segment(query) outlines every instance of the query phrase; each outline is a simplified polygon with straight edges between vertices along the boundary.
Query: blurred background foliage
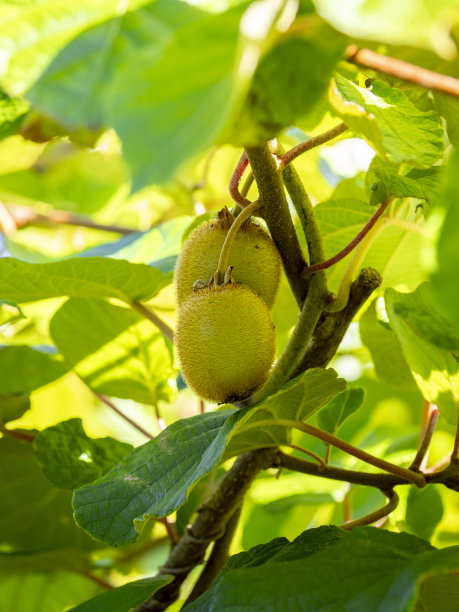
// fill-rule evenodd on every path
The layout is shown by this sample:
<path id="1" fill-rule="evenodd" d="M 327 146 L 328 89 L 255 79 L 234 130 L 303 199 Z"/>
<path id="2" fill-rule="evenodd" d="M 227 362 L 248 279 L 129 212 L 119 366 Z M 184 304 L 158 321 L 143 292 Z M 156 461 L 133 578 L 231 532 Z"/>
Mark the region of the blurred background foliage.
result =
<path id="1" fill-rule="evenodd" d="M 173 271 L 184 233 L 195 217 L 231 206 L 227 185 L 245 143 L 278 136 L 285 148 L 332 127 L 341 118 L 355 129 L 342 137 L 299 158 L 295 164 L 315 205 L 329 257 L 347 244 L 374 211 L 368 206 L 371 186 L 377 178 L 394 188 L 394 176 L 446 163 L 458 138 L 459 101 L 383 76 L 382 86 L 402 90 L 408 113 L 431 113 L 438 125 L 430 160 L 422 142 L 409 144 L 414 158 L 394 158 L 401 145 L 381 147 L 349 109 L 370 73 L 340 61 L 347 43 L 355 43 L 459 78 L 459 4 L 451 0 L 269 1 L 221 1 L 137 0 L 123 3 L 110 0 L 14 0 L 0 2 L 0 250 L 1 256 L 36 264 L 93 255 L 151 265 L 166 273 Z M 147 440 L 90 391 L 100 367 L 113 367 L 117 350 L 134 356 L 114 378 L 138 379 L 136 390 L 112 391 L 117 407 L 154 436 L 166 424 L 200 413 L 201 403 L 182 383 L 168 343 L 134 312 L 129 333 L 124 332 L 129 311 L 114 300 L 105 306 L 119 321 L 119 331 L 91 340 L 92 331 L 109 314 L 59 298 L 20 303 L 0 302 L 1 416 L 11 429 L 43 430 L 69 419 L 81 418 L 87 435 L 96 438 L 108 436 L 137 447 Z M 350 389 L 365 389 L 364 401 L 339 428 L 339 437 L 395 463 L 408 464 L 416 451 L 429 393 L 415 379 L 393 330 L 395 323 L 382 299 L 387 287 L 406 293 L 432 277 L 447 314 L 457 326 L 457 268 L 459 160 L 453 157 L 450 171 L 422 184 L 425 198 L 405 190 L 392 205 L 389 219 L 363 262 L 380 270 L 385 283 L 348 331 L 331 365 L 348 381 Z M 6 602 L 17 591 L 42 593 L 41 609 L 59 612 L 99 592 L 94 577 L 110 568 L 109 579 L 115 585 L 155 572 L 169 554 L 164 524 L 151 521 L 136 544 L 115 549 L 95 542 L 73 523 L 69 492 L 55 487 L 44 477 L 28 444 L 3 436 L 1 443 L 0 584 Z M 306 528 L 360 517 L 383 505 L 383 495 L 371 489 L 286 472 L 273 484 L 272 474 L 260 477 L 250 491 L 232 550 L 236 552 L 281 536 L 293 538 Z M 400 505 L 385 526 L 427 538 L 437 547 L 459 544 L 459 503 L 456 494 L 439 485 L 422 491 L 403 486 Z M 284 348 L 298 316 L 296 305 L 283 278 L 273 314 L 279 353 Z M 455 427 L 441 415 L 429 454 L 428 466 L 441 465 L 453 446 Z M 173 285 L 167 285 L 149 303 L 172 327 L 177 317 Z M 200 482 L 177 514 L 178 525 L 185 525 L 205 492 L 212 488 L 215 475 Z M 294 442 L 322 456 L 326 447 L 319 441 L 298 433 Z M 330 460 L 339 466 L 363 469 L 357 460 L 333 449 Z M 330 289 L 336 290 L 347 263 L 343 261 L 328 272 Z M 353 92 L 328 87 L 333 71 L 356 88 Z M 391 119 L 401 139 L 414 137 L 403 123 L 402 111 Z M 148 346 L 149 358 L 135 355 L 140 336 Z M 30 610 L 20 597 L 13 608 L 19 612 Z M 16 551 L 17 572 L 4 555 Z M 19 392 L 24 395 L 22 408 L 12 403 Z M 390 106 L 389 94 L 380 91 L 381 98 Z M 27 372 L 39 372 L 34 383 Z"/>

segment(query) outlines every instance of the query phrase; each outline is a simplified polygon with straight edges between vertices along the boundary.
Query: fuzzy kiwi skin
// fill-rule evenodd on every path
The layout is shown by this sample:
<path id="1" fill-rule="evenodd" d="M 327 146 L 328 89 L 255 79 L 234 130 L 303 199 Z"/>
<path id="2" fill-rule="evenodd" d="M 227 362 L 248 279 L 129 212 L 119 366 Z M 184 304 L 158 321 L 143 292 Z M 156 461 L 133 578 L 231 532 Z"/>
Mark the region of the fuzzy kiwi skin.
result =
<path id="1" fill-rule="evenodd" d="M 184 304 L 179 313 L 176 329 L 175 340 L 183 376 L 195 393 L 207 401 L 219 403 L 241 399 L 249 396 L 253 390 L 265 382 L 275 356 L 275 332 L 269 311 L 264 301 L 245 286 L 234 284 L 207 288 L 195 292 Z"/>
<path id="2" fill-rule="evenodd" d="M 280 256 L 269 234 L 259 225 L 250 222 L 243 224 L 237 233 L 231 248 L 228 265 L 233 266 L 232 278 L 234 282 L 247 286 L 255 293 L 264 299 L 269 309 L 273 306 L 279 284 L 281 263 Z M 231 223 L 226 220 L 216 219 L 201 225 L 192 232 L 185 242 L 178 260 L 176 272 L 177 300 L 180 307 L 193 292 L 193 285 L 197 279 L 208 281 L 216 271 L 222 246 Z"/>

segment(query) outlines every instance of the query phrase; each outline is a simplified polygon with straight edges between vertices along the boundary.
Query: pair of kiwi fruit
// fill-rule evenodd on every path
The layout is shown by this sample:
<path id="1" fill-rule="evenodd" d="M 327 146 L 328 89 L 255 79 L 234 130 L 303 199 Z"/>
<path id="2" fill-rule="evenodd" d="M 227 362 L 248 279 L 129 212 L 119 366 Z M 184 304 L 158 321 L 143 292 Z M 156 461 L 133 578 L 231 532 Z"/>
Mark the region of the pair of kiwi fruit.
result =
<path id="1" fill-rule="evenodd" d="M 266 381 L 275 356 L 275 333 L 270 314 L 278 288 L 280 275 L 280 256 L 269 234 L 260 226 L 250 220 L 244 222 L 237 232 L 231 247 L 228 261 L 231 278 L 219 286 L 213 281 L 223 244 L 235 217 L 227 209 L 223 209 L 216 218 L 197 227 L 186 240 L 179 258 L 176 271 L 176 282 L 179 313 L 175 336 L 176 345 L 184 379 L 197 395 L 210 402 L 221 403 L 244 399 Z"/>

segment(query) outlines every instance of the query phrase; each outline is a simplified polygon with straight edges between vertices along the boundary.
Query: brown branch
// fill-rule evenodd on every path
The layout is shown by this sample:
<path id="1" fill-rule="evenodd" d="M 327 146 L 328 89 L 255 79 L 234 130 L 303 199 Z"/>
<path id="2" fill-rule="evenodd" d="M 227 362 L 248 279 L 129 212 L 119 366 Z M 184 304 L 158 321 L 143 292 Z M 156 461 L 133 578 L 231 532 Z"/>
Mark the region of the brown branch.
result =
<path id="1" fill-rule="evenodd" d="M 256 147 L 247 147 L 246 152 L 258 187 L 261 215 L 265 220 L 274 242 L 280 254 L 285 272 L 293 294 L 300 307 L 303 303 L 308 289 L 308 280 L 302 277 L 303 270 L 307 267 L 290 214 L 281 176 L 277 171 L 277 164 L 268 146 L 264 145 Z"/>
<path id="2" fill-rule="evenodd" d="M 234 512 L 228 521 L 226 525 L 224 534 L 215 542 L 211 553 L 199 578 L 195 584 L 191 593 L 185 603 L 182 609 L 195 600 L 210 587 L 228 559 L 229 557 L 229 548 L 233 539 L 239 520 L 241 509 L 239 506 Z"/>
<path id="3" fill-rule="evenodd" d="M 340 123 L 331 129 L 308 140 L 300 143 L 280 156 L 278 158 L 278 168 L 282 169 L 294 160 L 298 156 L 333 139 L 344 133 L 348 128 L 344 123 Z"/>
<path id="4" fill-rule="evenodd" d="M 34 442 L 37 435 L 36 433 L 24 430 L 18 429 L 11 430 L 6 428 L 4 425 L 0 425 L 0 431 L 3 435 L 11 437 L 30 443 Z"/>
<path id="5" fill-rule="evenodd" d="M 380 54 L 366 48 L 360 49 L 355 45 L 350 45 L 346 50 L 345 54 L 348 62 L 383 73 L 401 80 L 415 84 L 425 88 L 441 92 L 455 97 L 459 97 L 459 79 L 432 71 L 404 61 Z"/>
<path id="6" fill-rule="evenodd" d="M 247 156 L 244 151 L 231 177 L 229 184 L 229 192 L 233 200 L 244 209 L 251 202 L 243 195 L 239 191 L 239 184 L 246 169 L 248 165 L 248 160 Z"/>
<path id="7" fill-rule="evenodd" d="M 385 211 L 393 198 L 389 198 L 380 205 L 378 209 L 369 220 L 362 229 L 351 241 L 347 246 L 331 258 L 325 261 L 309 266 L 308 273 L 311 274 L 317 271 L 326 269 L 331 267 L 337 263 L 345 257 L 359 244 L 372 228 Z"/>
<path id="8" fill-rule="evenodd" d="M 171 522 L 167 517 L 157 519 L 158 522 L 164 525 L 167 533 L 167 536 L 173 546 L 180 540 L 175 527 L 175 523 Z"/>
<path id="9" fill-rule="evenodd" d="M 18 229 L 30 225 L 67 225 L 78 226 L 126 235 L 137 232 L 139 230 L 111 224 L 103 224 L 97 223 L 86 217 L 61 210 L 55 210 L 46 215 L 38 213 L 31 208 L 19 205 L 9 205 L 5 206 L 15 223 Z"/>
<path id="10" fill-rule="evenodd" d="M 266 469 L 272 465 L 276 451 L 273 447 L 250 452 L 239 456 L 220 482 L 219 486 L 207 502 L 198 509 L 198 514 L 192 525 L 184 534 L 172 551 L 165 565 L 159 571 L 164 574 L 171 574 L 175 577 L 172 582 L 158 590 L 149 600 L 136 609 L 136 612 L 153 612 L 164 610 L 177 599 L 181 585 L 190 571 L 202 562 L 207 548 L 211 542 L 221 538 L 228 521 L 236 509 L 242 502 L 244 496 L 256 476 L 261 470 Z"/>
<path id="11" fill-rule="evenodd" d="M 387 491 L 382 491 L 389 499 L 388 503 L 383 507 L 375 511 L 357 519 L 345 523 L 339 526 L 343 529 L 350 530 L 358 526 L 369 525 L 387 516 L 397 508 L 399 501 L 399 496 L 392 489 Z"/>

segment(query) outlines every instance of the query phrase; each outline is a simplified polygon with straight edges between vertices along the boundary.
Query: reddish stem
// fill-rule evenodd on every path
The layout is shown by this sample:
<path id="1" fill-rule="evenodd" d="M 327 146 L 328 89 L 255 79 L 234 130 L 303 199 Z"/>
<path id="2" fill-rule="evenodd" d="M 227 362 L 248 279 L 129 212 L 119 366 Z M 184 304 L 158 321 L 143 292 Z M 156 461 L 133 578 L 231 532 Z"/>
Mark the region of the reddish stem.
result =
<path id="1" fill-rule="evenodd" d="M 121 417 L 129 423 L 144 435 L 150 439 L 153 439 L 154 436 L 149 433 L 144 429 L 137 423 L 125 414 L 118 408 L 105 396 L 101 394 L 94 392 L 97 397 L 104 403 Z"/>
<path id="2" fill-rule="evenodd" d="M 243 208 L 250 204 L 250 201 L 239 192 L 239 184 L 246 169 L 248 165 L 248 160 L 247 156 L 244 151 L 234 171 L 229 183 L 229 192 L 233 200 Z"/>
<path id="3" fill-rule="evenodd" d="M 348 128 L 343 122 L 323 133 L 311 138 L 308 140 L 300 143 L 282 155 L 278 157 L 278 169 L 282 169 L 300 155 L 335 138 L 345 132 Z"/>
<path id="4" fill-rule="evenodd" d="M 345 257 L 359 244 L 372 228 L 385 211 L 392 200 L 393 199 L 388 199 L 382 203 L 378 209 L 373 215 L 363 228 L 345 248 L 328 260 L 309 266 L 308 271 L 309 274 L 332 267 L 334 265 Z"/>
<path id="5" fill-rule="evenodd" d="M 428 402 L 428 413 L 426 408 L 426 413 L 428 414 L 428 418 L 424 427 L 421 441 L 416 455 L 410 467 L 411 470 L 417 471 L 421 469 L 421 466 L 427 453 L 436 425 L 439 415 L 439 411 L 437 407 Z"/>

